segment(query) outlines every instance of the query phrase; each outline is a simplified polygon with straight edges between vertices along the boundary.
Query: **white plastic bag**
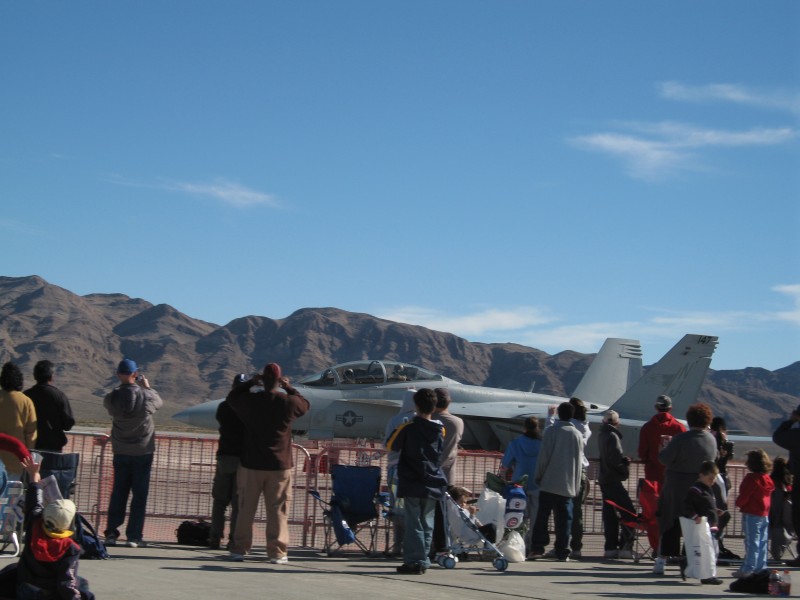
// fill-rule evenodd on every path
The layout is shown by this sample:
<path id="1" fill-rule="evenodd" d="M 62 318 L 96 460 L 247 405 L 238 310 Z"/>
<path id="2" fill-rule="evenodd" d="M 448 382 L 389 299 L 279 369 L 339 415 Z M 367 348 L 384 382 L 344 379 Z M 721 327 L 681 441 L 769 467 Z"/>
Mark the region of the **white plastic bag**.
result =
<path id="1" fill-rule="evenodd" d="M 685 573 L 686 578 L 706 579 L 716 577 L 716 558 L 715 543 L 712 538 L 707 518 L 703 517 L 698 525 L 692 518 L 679 517 L 685 546 L 687 563 Z"/>
<path id="2" fill-rule="evenodd" d="M 505 558 L 510 562 L 524 562 L 526 558 L 524 541 L 520 533 L 515 530 L 511 530 L 508 534 L 496 547 L 502 552 Z"/>
<path id="3" fill-rule="evenodd" d="M 502 535 L 505 525 L 505 506 L 506 502 L 502 495 L 485 488 L 482 491 L 477 503 L 478 515 L 479 520 L 485 525 L 492 523 L 496 525 L 495 526 L 498 536 Z M 490 542 L 496 543 L 498 539 L 494 539 Z"/>

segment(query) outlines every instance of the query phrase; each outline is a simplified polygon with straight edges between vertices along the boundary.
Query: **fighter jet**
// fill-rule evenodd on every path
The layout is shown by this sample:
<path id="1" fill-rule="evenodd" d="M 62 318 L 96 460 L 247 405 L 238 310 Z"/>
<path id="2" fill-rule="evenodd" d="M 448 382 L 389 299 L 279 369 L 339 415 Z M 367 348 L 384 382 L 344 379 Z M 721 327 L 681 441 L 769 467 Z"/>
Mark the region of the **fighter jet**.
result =
<path id="1" fill-rule="evenodd" d="M 569 400 L 565 397 L 463 384 L 421 367 L 397 361 L 363 360 L 336 365 L 301 380 L 294 387 L 311 403 L 311 411 L 294 423 L 295 431 L 314 439 L 351 438 L 383 440 L 387 422 L 397 413 L 407 389 L 448 388 L 452 401 L 449 411 L 465 420 L 465 431 L 461 444 L 464 449 L 500 450 L 522 430 L 522 421 L 529 416 L 546 417 L 549 406 Z M 607 339 L 572 395 L 582 399 L 589 409 L 589 421 L 599 423 L 605 410 L 612 408 L 620 414 L 623 425 L 638 428 L 653 415 L 656 396 L 666 394 L 673 398 L 673 413 L 681 417 L 689 405 L 695 401 L 719 339 L 715 336 L 689 334 L 685 336 L 660 360 L 642 375 L 641 346 L 637 340 L 614 338 Z M 197 427 L 217 429 L 215 415 L 220 399 L 188 408 L 174 415 L 174 419 Z"/>

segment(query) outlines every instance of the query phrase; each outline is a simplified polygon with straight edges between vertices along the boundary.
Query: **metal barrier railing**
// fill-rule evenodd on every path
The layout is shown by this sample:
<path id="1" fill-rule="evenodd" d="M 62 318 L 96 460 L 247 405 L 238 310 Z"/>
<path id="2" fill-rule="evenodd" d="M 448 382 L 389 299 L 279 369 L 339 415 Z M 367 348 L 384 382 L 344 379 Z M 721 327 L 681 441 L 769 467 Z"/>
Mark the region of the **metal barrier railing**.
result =
<path id="1" fill-rule="evenodd" d="M 176 540 L 175 530 L 183 520 L 210 520 L 212 502 L 211 491 L 215 467 L 217 440 L 215 436 L 160 434 L 156 436 L 156 451 L 153 463 L 144 536 L 150 542 L 172 542 Z M 329 466 L 334 464 L 379 465 L 382 471 L 382 482 L 386 481 L 386 450 L 374 443 L 355 444 L 351 441 L 336 440 L 329 442 L 305 441 L 301 444 L 294 444 L 293 498 L 289 514 L 291 545 L 296 547 L 317 548 L 322 546 L 319 529 L 323 521 L 322 510 L 309 494 L 309 490 L 317 489 L 324 499 L 329 499 L 331 490 Z M 66 452 L 78 452 L 81 458 L 73 497 L 79 510 L 92 520 L 99 532 L 104 530 L 113 480 L 113 457 L 108 434 L 69 432 Z M 454 481 L 478 494 L 482 490 L 487 472 L 497 473 L 502 456 L 500 452 L 460 451 Z M 589 471 L 590 487 L 584 510 L 584 530 L 587 535 L 602 533 L 601 507 L 602 501 L 599 487 L 594 480 L 597 468 L 593 460 Z M 730 537 L 741 536 L 741 518 L 734 504 L 739 484 L 746 473 L 744 465 L 730 464 L 728 470 L 733 485 L 729 502 L 732 518 L 727 531 Z M 254 545 L 265 544 L 265 513 L 262 505 L 257 513 L 254 529 Z M 632 499 L 636 502 L 636 485 L 643 472 L 642 463 L 632 463 L 630 477 L 626 484 Z"/>

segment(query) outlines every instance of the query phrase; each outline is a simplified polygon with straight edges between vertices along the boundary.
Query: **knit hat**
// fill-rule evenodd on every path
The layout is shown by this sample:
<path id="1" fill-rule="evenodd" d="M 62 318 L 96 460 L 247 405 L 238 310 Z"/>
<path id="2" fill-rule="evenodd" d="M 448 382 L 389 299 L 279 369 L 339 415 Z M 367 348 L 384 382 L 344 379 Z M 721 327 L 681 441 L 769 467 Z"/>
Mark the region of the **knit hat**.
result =
<path id="1" fill-rule="evenodd" d="M 52 537 L 68 537 L 73 534 L 69 530 L 75 517 L 76 509 L 75 504 L 70 500 L 61 499 L 48 504 L 43 511 L 43 524 L 46 532 Z"/>
<path id="2" fill-rule="evenodd" d="M 670 397 L 666 395 L 661 395 L 657 398 L 655 406 L 658 410 L 662 411 L 666 411 L 672 409 L 672 401 Z"/>
<path id="3" fill-rule="evenodd" d="M 265 377 L 270 377 L 277 381 L 281 376 L 282 372 L 280 366 L 276 363 L 269 363 L 264 366 L 263 375 Z"/>
<path id="4" fill-rule="evenodd" d="M 619 415 L 616 411 L 612 410 L 608 410 L 603 413 L 603 421 L 611 424 L 615 424 L 619 423 Z"/>

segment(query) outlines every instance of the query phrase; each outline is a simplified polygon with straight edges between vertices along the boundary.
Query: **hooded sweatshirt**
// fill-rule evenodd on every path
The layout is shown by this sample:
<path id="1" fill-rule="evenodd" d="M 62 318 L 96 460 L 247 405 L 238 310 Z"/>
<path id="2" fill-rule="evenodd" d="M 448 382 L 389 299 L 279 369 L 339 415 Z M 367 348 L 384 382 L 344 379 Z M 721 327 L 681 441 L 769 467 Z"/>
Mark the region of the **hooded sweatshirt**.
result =
<path id="1" fill-rule="evenodd" d="M 744 513 L 752 515 L 765 517 L 769 515 L 771 500 L 771 494 L 775 487 L 774 483 L 769 474 L 761 473 L 748 472 L 740 484 L 739 493 L 736 500 L 736 506 Z"/>
<path id="2" fill-rule="evenodd" d="M 411 421 L 401 424 L 390 437 L 386 445 L 389 451 L 399 451 L 397 497 L 402 497 L 441 499 L 448 482 L 441 468 L 444 427 L 437 421 L 433 421 L 416 415 Z"/>
<path id="3" fill-rule="evenodd" d="M 526 492 L 530 493 L 538 492 L 539 488 L 535 480 L 535 473 L 538 459 L 542 443 L 541 439 L 532 438 L 526 435 L 522 435 L 512 440 L 508 445 L 500 465 L 505 468 L 513 467 L 512 481 L 517 482 L 527 474 Z"/>
<path id="4" fill-rule="evenodd" d="M 645 467 L 645 479 L 662 483 L 664 478 L 664 466 L 660 463 L 658 455 L 662 447 L 662 436 L 674 436 L 686 431 L 686 427 L 669 412 L 657 412 L 649 421 L 642 426 L 639 437 L 638 454 Z"/>

